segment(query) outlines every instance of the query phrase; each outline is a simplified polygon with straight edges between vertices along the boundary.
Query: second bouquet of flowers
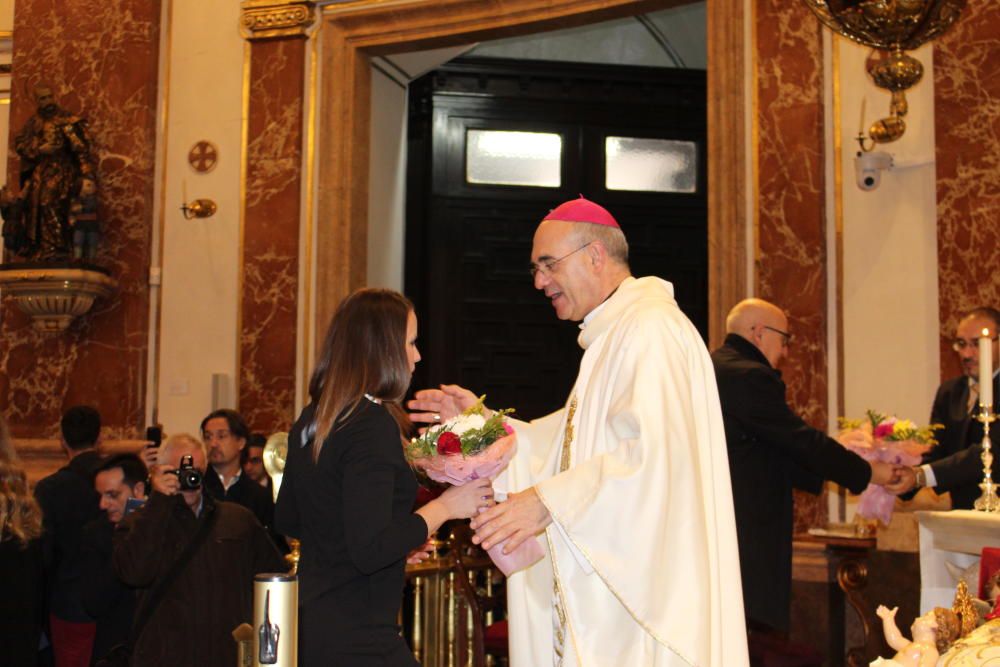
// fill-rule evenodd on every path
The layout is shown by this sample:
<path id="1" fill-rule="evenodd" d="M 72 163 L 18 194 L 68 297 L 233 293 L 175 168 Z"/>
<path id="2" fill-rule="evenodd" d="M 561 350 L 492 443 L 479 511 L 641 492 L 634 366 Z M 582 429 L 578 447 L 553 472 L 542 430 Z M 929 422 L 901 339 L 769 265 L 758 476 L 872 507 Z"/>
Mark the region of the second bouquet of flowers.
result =
<path id="1" fill-rule="evenodd" d="M 516 451 L 516 434 L 505 417 L 513 410 L 495 411 L 487 417 L 483 396 L 471 407 L 447 422 L 430 427 L 419 437 L 407 444 L 405 453 L 408 461 L 434 481 L 459 486 L 476 479 L 496 477 L 508 464 Z M 541 547 L 536 538 L 525 541 L 510 554 L 503 554 L 503 544 L 496 545 L 488 550 L 490 558 L 506 576 L 532 565 L 544 556 Z"/>
<path id="2" fill-rule="evenodd" d="M 837 441 L 866 460 L 890 463 L 897 465 L 914 466 L 920 463 L 923 455 L 935 445 L 934 432 L 941 425 L 918 426 L 909 420 L 903 420 L 868 409 L 864 420 L 839 419 L 840 430 Z M 870 485 L 860 496 L 857 513 L 862 517 L 881 520 L 886 526 L 890 522 L 896 497 L 880 486 Z"/>

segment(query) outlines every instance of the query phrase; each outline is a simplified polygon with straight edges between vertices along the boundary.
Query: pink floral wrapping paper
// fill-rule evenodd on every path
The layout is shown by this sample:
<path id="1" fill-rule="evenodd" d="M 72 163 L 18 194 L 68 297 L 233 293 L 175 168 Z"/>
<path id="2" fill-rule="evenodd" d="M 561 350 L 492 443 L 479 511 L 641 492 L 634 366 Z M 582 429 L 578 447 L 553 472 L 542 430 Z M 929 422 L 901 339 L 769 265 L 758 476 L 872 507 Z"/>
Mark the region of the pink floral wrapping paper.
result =
<path id="1" fill-rule="evenodd" d="M 893 423 L 881 423 L 874 428 L 867 422 L 858 427 L 841 431 L 837 438 L 838 442 L 869 462 L 883 462 L 896 465 L 913 466 L 920 464 L 923 455 L 932 447 L 934 443 L 924 443 L 914 440 L 885 440 L 893 431 Z M 877 518 L 885 525 L 889 525 L 897 496 L 877 485 L 870 484 L 859 497 L 857 514 L 865 518 Z"/>
<path id="2" fill-rule="evenodd" d="M 412 460 L 413 465 L 425 472 L 429 478 L 437 482 L 460 486 L 472 480 L 495 477 L 507 466 L 516 451 L 516 434 L 507 426 L 509 434 L 495 441 L 485 449 L 471 456 L 459 454 L 443 454 Z M 544 554 L 538 539 L 533 537 L 508 554 L 502 553 L 506 542 L 492 546 L 487 552 L 494 563 L 506 576 L 530 566 L 542 559 Z"/>
<path id="3" fill-rule="evenodd" d="M 421 469 L 434 481 L 459 486 L 476 479 L 496 476 L 507 466 L 516 451 L 516 435 L 512 432 L 508 435 L 498 439 L 481 452 L 470 456 L 459 454 L 447 454 L 428 457 L 413 460 L 413 465 Z"/>

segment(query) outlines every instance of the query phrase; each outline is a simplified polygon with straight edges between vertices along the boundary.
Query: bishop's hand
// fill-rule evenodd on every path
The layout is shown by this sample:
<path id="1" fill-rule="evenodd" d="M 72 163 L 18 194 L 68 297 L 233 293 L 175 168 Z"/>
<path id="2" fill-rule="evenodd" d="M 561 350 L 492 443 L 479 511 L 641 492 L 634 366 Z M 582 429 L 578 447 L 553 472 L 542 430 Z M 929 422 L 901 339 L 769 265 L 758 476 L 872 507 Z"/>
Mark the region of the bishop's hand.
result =
<path id="1" fill-rule="evenodd" d="M 414 398 L 407 403 L 407 408 L 411 411 L 410 418 L 415 423 L 433 424 L 449 420 L 453 418 L 476 403 L 479 398 L 473 392 L 458 385 L 441 385 L 439 389 L 426 389 L 417 391 Z"/>
<path id="2" fill-rule="evenodd" d="M 486 550 L 505 542 L 503 553 L 508 555 L 527 539 L 543 531 L 552 521 L 551 515 L 533 487 L 522 492 L 510 494 L 506 500 L 484 511 L 471 520 L 470 525 L 476 532 L 472 539 L 473 543 L 480 544 Z"/>

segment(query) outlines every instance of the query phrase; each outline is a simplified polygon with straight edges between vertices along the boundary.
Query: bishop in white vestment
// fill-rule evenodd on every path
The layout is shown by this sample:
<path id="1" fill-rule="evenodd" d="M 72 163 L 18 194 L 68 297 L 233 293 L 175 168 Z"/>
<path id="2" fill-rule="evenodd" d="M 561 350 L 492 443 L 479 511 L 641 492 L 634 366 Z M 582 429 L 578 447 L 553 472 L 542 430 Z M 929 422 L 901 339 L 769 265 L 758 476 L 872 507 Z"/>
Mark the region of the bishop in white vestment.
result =
<path id="1" fill-rule="evenodd" d="M 554 209 L 537 230 L 532 255 L 535 286 L 549 296 L 560 319 L 582 320 L 579 342 L 585 351 L 574 387 L 563 410 L 530 423 L 514 422 L 519 452 L 493 486 L 510 498 L 472 520 L 478 539 L 486 548 L 505 541 L 510 549 L 537 533 L 547 556 L 531 567 L 511 575 L 507 584 L 511 666 L 518 667 L 564 666 L 741 667 L 748 664 L 736 534 L 724 433 L 712 362 L 699 333 L 677 306 L 670 283 L 651 277 L 636 279 L 629 275 L 624 237 L 608 211 L 582 198 Z M 459 404 L 473 396 L 456 386 L 419 393 L 418 398 L 451 393 Z M 417 401 L 425 409 L 440 410 L 442 404 Z"/>

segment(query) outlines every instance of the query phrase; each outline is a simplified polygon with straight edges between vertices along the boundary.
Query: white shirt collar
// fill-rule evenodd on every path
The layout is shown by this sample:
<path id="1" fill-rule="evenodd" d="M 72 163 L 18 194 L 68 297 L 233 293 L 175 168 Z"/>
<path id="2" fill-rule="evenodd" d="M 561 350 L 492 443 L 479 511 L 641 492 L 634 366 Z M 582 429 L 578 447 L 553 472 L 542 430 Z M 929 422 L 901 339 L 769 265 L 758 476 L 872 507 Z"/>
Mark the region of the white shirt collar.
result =
<path id="1" fill-rule="evenodd" d="M 222 475 L 213 469 L 213 472 L 218 476 L 221 484 L 226 492 L 241 478 L 242 474 L 242 466 L 235 475 L 231 479 L 227 485 L 226 481 Z"/>

